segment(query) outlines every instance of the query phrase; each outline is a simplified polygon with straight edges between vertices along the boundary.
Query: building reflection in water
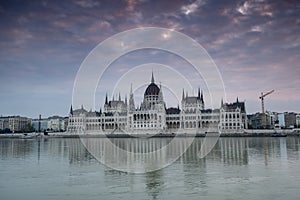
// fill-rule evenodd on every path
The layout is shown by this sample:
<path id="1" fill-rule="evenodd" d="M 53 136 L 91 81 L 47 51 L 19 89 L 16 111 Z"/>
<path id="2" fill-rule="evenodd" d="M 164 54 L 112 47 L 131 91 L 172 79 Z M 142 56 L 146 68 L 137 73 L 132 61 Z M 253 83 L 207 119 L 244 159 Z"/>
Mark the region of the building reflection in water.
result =
<path id="1" fill-rule="evenodd" d="M 152 199 L 159 199 L 159 194 L 162 190 L 164 186 L 163 177 L 163 172 L 160 170 L 152 172 L 150 172 L 145 174 L 145 178 L 146 190 L 151 197 L 152 195 Z"/>
<path id="2" fill-rule="evenodd" d="M 30 140 L 10 139 L 0 139 L 0 158 L 3 159 L 23 158 L 25 158 L 31 155 L 35 150 L 35 140 Z"/>
<path id="3" fill-rule="evenodd" d="M 160 169 L 177 160 L 184 152 L 192 142 L 194 138 L 132 138 L 128 139 L 120 138 L 109 139 L 99 138 L 81 138 L 81 140 L 89 151 L 94 156 L 103 163 L 111 168 L 126 172 L 141 173 L 152 171 Z"/>
<path id="4" fill-rule="evenodd" d="M 218 142 L 210 153 L 204 159 L 200 159 L 198 155 L 205 138 L 195 138 L 190 147 L 189 144 L 192 141 L 188 138 L 126 138 L 115 138 L 110 140 L 101 138 L 85 138 L 83 146 L 82 139 L 74 138 L 57 138 L 25 140 L 17 139 L 0 139 L 0 153 L 1 159 L 11 159 L 23 157 L 34 156 L 37 160 L 41 159 L 46 155 L 60 156 L 68 159 L 70 164 L 72 164 L 95 161 L 94 156 L 113 166 L 117 166 L 115 169 L 121 168 L 126 169 L 130 168 L 140 170 L 155 169 L 155 165 L 160 162 L 165 163 L 173 160 L 178 164 L 189 166 L 186 164 L 195 164 L 204 169 L 207 164 L 207 160 L 220 162 L 231 165 L 248 165 L 250 156 L 260 155 L 262 161 L 266 166 L 273 159 L 279 157 L 283 162 L 287 163 L 289 159 L 300 160 L 300 138 L 296 137 L 288 137 L 286 138 L 219 138 Z M 175 159 L 177 155 L 183 153 L 178 159 Z M 115 149 L 113 145 L 120 147 Z M 170 148 L 165 148 L 167 144 Z M 134 151 L 134 154 L 129 153 Z"/>
<path id="5" fill-rule="evenodd" d="M 108 166 L 118 170 L 129 172 L 138 172 L 153 171 L 153 169 L 158 169 L 162 166 L 167 166 L 166 163 L 170 163 L 172 161 L 182 162 L 185 164 L 191 162 L 195 163 L 196 162 L 202 166 L 205 166 L 205 161 L 206 159 L 222 161 L 227 164 L 247 165 L 249 161 L 248 155 L 249 143 L 249 138 L 220 138 L 218 142 L 210 153 L 203 159 L 199 159 L 199 153 L 203 144 L 204 138 L 196 138 L 189 147 L 190 140 L 187 138 L 146 138 L 148 139 L 136 138 L 127 139 L 121 138 L 108 139 L 98 138 L 83 138 L 83 142 L 92 155 Z M 76 149 L 79 145 L 74 144 Z M 81 150 L 83 155 L 84 150 Z M 180 155 L 184 154 L 179 157 L 176 155 Z"/>

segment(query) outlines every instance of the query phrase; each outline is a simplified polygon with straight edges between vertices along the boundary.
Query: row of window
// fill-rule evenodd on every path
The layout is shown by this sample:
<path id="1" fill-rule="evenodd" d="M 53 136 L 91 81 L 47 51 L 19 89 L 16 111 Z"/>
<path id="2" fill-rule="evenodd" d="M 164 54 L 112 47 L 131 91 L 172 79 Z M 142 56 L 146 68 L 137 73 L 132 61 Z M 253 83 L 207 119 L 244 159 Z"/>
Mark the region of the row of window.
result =
<path id="1" fill-rule="evenodd" d="M 161 127 L 161 124 L 158 125 L 160 126 L 158 126 L 155 124 L 136 124 L 138 125 L 133 125 L 134 128 L 154 128 L 152 127 L 157 128 L 155 127 Z M 131 124 L 130 127 L 131 129 Z"/>
<path id="2" fill-rule="evenodd" d="M 229 117 L 229 119 L 234 118 L 240 118 L 240 117 L 239 113 L 231 113 L 233 114 L 229 113 L 225 113 L 227 114 L 223 114 L 222 113 L 221 118 L 224 118 L 224 115 L 227 120 Z"/>

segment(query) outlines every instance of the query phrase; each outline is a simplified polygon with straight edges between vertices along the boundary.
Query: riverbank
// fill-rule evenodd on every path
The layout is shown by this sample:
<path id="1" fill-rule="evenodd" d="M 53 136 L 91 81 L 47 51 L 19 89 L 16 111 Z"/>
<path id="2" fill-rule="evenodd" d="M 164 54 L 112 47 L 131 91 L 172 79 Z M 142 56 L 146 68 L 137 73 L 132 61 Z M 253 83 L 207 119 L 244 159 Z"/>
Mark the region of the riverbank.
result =
<path id="1" fill-rule="evenodd" d="M 180 133 L 174 134 L 176 133 L 144 134 L 131 134 L 118 133 L 102 134 L 94 132 L 90 132 L 83 134 L 78 135 L 67 132 L 53 132 L 46 135 L 42 133 L 27 133 L 27 136 L 39 137 L 48 138 L 48 137 L 53 138 L 77 138 L 81 137 L 90 138 L 88 137 L 103 138 L 107 137 L 110 138 L 146 138 L 153 137 L 157 138 L 162 137 L 197 137 L 214 136 L 218 136 L 218 133 L 199 133 L 195 134 L 189 133 Z M 300 129 L 276 130 L 268 130 L 248 129 L 238 133 L 229 132 L 225 132 L 221 133 L 220 137 L 271 137 L 275 134 L 284 134 L 288 136 L 300 136 Z M 25 135 L 21 133 L 9 133 L 5 134 L 0 134 L 0 138 L 21 138 Z"/>

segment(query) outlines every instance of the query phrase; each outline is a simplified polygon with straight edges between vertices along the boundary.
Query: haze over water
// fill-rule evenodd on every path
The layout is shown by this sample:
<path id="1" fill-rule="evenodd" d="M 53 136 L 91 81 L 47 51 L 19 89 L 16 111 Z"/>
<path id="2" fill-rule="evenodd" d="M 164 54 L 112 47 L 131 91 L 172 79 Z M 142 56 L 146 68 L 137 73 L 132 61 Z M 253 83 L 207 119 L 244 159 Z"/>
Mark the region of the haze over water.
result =
<path id="1" fill-rule="evenodd" d="M 154 172 L 142 174 L 130 174 L 111 169 L 100 163 L 84 148 L 79 139 L 69 138 L 64 139 L 58 138 L 25 140 L 15 139 L 0 139 L 0 200 L 13 199 L 66 199 L 151 199 L 257 199 L 298 199 L 300 194 L 299 189 L 300 176 L 299 172 L 300 162 L 300 137 L 288 137 L 286 138 L 220 138 L 213 150 L 203 159 L 197 158 L 197 151 L 204 138 L 197 138 L 184 155 L 171 165 L 163 169 Z M 158 139 L 124 139 L 113 139 L 113 142 L 124 144 L 141 143 L 148 145 L 158 144 Z M 168 142 L 169 138 L 159 138 L 164 142 Z M 100 138 L 89 138 L 93 140 L 104 140 Z"/>

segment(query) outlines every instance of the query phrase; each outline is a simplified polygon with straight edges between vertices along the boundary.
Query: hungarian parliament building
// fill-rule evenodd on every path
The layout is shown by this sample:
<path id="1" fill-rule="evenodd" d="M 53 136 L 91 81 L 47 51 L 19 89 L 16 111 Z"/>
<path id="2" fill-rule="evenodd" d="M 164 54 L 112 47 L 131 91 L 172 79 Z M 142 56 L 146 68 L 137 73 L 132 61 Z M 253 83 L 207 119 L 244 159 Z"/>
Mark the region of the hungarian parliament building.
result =
<path id="1" fill-rule="evenodd" d="M 128 103 L 126 97 L 123 101 L 120 96 L 117 100 L 113 99 L 109 101 L 106 94 L 103 112 L 100 108 L 100 112 L 84 110 L 83 106 L 79 109 L 73 110 L 71 105 L 67 130 L 71 134 L 89 133 L 110 134 L 124 133 L 129 134 L 146 134 L 157 133 L 161 134 L 188 133 L 206 133 L 209 131 L 223 133 L 240 132 L 247 128 L 247 119 L 245 107 L 245 102 L 240 102 L 237 97 L 236 102 L 230 103 L 225 103 L 221 100 L 220 108 L 214 109 L 205 109 L 203 93 L 199 88 L 197 96 L 190 96 L 186 93 L 182 92 L 181 109 L 177 107 L 166 108 L 166 104 L 163 97 L 162 87 L 156 84 L 152 72 L 151 82 L 146 89 L 144 93 L 144 98 L 139 109 L 135 105 L 134 96 L 131 88 Z"/>

